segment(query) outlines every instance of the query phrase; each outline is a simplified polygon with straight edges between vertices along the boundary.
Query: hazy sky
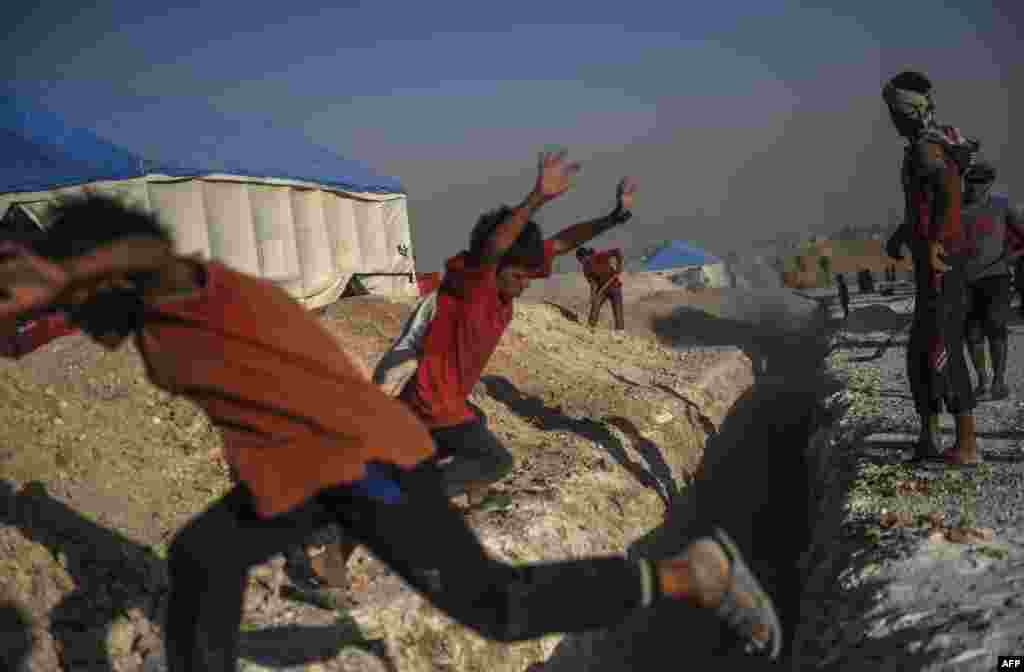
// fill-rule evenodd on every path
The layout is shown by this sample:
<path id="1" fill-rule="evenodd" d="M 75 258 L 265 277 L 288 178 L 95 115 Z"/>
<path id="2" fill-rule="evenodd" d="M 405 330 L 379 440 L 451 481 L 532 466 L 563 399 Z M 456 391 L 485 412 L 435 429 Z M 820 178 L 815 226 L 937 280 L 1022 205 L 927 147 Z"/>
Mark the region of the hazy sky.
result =
<path id="1" fill-rule="evenodd" d="M 590 1 L 316 3 L 312 2 L 94 2 L 77 9 L 69 2 L 13 2 L 0 50 L 3 78 L 76 123 L 116 135 L 117 119 L 107 100 L 158 96 L 203 100 L 227 115 L 257 115 L 400 179 L 408 191 L 413 240 L 421 270 L 434 270 L 466 244 L 469 230 L 481 210 L 523 198 L 532 184 L 536 152 L 551 144 L 565 145 L 584 164 L 575 190 L 537 217 L 548 235 L 578 219 L 603 213 L 613 204 L 615 181 L 627 173 L 641 182 L 635 218 L 598 244 L 634 246 L 670 236 L 692 241 L 720 253 L 781 231 L 837 228 L 848 223 L 890 221 L 899 205 L 898 166 L 902 148 L 885 115 L 879 92 L 882 81 L 903 68 L 923 69 L 935 80 L 940 118 L 980 137 L 1008 186 L 1024 180 L 1021 133 L 1009 133 L 1010 82 L 1021 82 L 1022 4 L 1019 0 L 949 3 L 919 0 L 817 3 L 756 0 L 701 3 L 653 2 L 597 3 Z"/>

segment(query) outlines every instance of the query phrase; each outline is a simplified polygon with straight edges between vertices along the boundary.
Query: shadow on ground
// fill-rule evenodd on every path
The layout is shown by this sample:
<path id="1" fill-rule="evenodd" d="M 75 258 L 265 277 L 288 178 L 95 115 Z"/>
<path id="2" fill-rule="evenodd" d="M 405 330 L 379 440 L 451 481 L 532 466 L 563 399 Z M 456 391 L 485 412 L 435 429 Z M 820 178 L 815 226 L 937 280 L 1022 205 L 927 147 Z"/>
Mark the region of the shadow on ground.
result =
<path id="1" fill-rule="evenodd" d="M 888 672 L 929 669 L 943 656 L 942 652 L 910 647 L 911 643 L 929 640 L 943 628 L 911 623 L 880 637 L 873 629 L 879 618 L 898 618 L 903 612 L 880 612 L 880 607 L 887 598 L 891 581 L 884 578 L 867 578 L 855 583 L 843 582 L 843 576 L 859 576 L 871 565 L 908 556 L 920 542 L 913 532 L 904 528 L 881 530 L 873 518 L 849 519 L 846 506 L 857 476 L 856 463 L 893 464 L 899 461 L 894 456 L 904 444 L 898 441 L 870 441 L 863 444 L 863 438 L 878 429 L 870 428 L 854 439 L 867 448 L 855 452 L 841 445 L 837 459 L 833 463 L 835 491 L 818 515 L 824 530 L 842 532 L 839 536 L 821 538 L 810 559 L 812 566 L 819 566 L 805 593 L 805 612 L 801 615 L 813 629 L 802 632 L 801 669 L 813 668 L 835 672 Z"/>
<path id="2" fill-rule="evenodd" d="M 96 672 L 112 672 L 115 668 L 108 655 L 106 640 L 111 623 L 130 609 L 139 609 L 152 621 L 163 624 L 168 584 L 166 562 L 152 551 L 115 531 L 97 524 L 49 494 L 41 482 L 28 483 L 18 492 L 10 481 L 0 480 L 0 524 L 17 528 L 27 539 L 46 548 L 54 558 L 65 557 L 63 564 L 76 589 L 67 595 L 50 611 L 51 632 L 61 648 L 62 667 L 68 670 Z M 380 657 L 379 645 L 361 635 L 354 623 L 340 622 L 331 628 L 287 627 L 246 632 L 242 638 L 242 657 L 276 665 L 290 665 L 321 660 L 335 655 L 347 646 L 356 646 Z M 392 664 L 385 654 L 381 659 L 387 666 Z M 8 646 L 5 629 L 4 650 Z M 13 618 L 0 611 L 2 618 Z"/>
<path id="3" fill-rule="evenodd" d="M 600 446 L 641 484 L 655 491 L 668 506 L 677 495 L 678 488 L 659 447 L 644 437 L 630 420 L 620 417 L 604 418 L 605 422 L 618 428 L 631 439 L 636 449 L 646 461 L 646 465 L 631 459 L 619 439 L 603 424 L 591 418 L 575 419 L 564 414 L 559 408 L 547 406 L 542 399 L 524 394 L 506 378 L 498 376 L 483 376 L 482 381 L 489 395 L 504 404 L 514 413 L 544 431 L 570 431 Z"/>
<path id="4" fill-rule="evenodd" d="M 32 642 L 29 617 L 23 610 L 14 605 L 0 602 L 0 667 L 5 670 L 19 672 L 31 652 Z"/>

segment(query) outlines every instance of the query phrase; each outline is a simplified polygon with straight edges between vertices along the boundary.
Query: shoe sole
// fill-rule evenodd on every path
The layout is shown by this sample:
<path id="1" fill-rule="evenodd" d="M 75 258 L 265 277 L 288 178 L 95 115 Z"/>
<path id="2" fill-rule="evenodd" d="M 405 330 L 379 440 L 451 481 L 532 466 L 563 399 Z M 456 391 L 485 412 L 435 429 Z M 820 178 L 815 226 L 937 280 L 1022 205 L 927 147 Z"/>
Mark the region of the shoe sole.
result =
<path id="1" fill-rule="evenodd" d="M 756 601 L 763 605 L 763 609 L 767 614 L 772 635 L 771 651 L 768 655 L 771 660 L 777 659 L 781 651 L 782 645 L 783 631 L 773 602 L 753 573 L 745 563 L 741 552 L 735 543 L 724 530 L 716 528 L 713 534 L 713 539 L 722 547 L 729 561 L 734 583 L 738 583 L 737 579 L 742 576 L 742 584 L 750 589 Z"/>

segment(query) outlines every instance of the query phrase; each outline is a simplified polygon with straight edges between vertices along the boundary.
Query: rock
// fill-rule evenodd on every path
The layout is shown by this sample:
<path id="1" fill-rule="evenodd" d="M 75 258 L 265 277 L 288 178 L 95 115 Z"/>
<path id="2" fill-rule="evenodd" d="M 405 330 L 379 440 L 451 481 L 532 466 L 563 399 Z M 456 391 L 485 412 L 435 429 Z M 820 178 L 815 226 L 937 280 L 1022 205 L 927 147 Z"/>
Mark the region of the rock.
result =
<path id="1" fill-rule="evenodd" d="M 993 654 L 986 649 L 982 649 L 977 648 L 965 651 L 946 663 L 943 669 L 950 670 L 987 670 L 994 669 L 995 661 Z"/>
<path id="2" fill-rule="evenodd" d="M 108 650 L 113 657 L 121 657 L 129 655 L 132 651 L 135 640 L 136 633 L 133 624 L 127 619 L 121 618 L 113 622 L 108 631 L 106 639 Z"/>
<path id="3" fill-rule="evenodd" d="M 662 410 L 654 415 L 653 420 L 656 424 L 660 425 L 665 424 L 673 420 L 674 418 L 673 414 L 666 410 Z"/>

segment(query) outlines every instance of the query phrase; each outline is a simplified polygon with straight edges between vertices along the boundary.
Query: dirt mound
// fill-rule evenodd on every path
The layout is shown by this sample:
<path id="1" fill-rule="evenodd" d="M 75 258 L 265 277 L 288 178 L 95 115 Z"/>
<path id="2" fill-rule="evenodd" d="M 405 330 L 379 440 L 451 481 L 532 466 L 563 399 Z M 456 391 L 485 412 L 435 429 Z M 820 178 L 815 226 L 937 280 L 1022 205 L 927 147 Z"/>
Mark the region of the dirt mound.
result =
<path id="1" fill-rule="evenodd" d="M 149 385 L 133 347 L 107 353 L 78 335 L 58 340 L 18 362 L 0 362 L 0 421 L 6 427 L 0 447 L 0 605 L 18 605 L 27 615 L 34 670 L 124 670 L 159 669 L 160 625 L 166 600 L 165 544 L 179 526 L 230 487 L 216 435 L 198 409 Z M 523 304 L 471 400 L 488 414 L 489 425 L 517 457 L 517 468 L 499 487 L 514 498 L 508 510 L 472 514 L 470 520 L 491 552 L 512 562 L 620 551 L 660 523 L 667 503 L 686 484 L 701 462 L 704 442 L 751 380 L 749 360 L 736 350 L 673 350 L 650 339 L 589 329 L 571 321 L 555 306 Z M 316 599 L 287 590 L 279 558 L 252 571 L 245 607 L 243 653 L 260 665 L 294 665 L 318 660 L 322 670 L 379 670 L 387 659 L 402 670 L 521 670 L 549 655 L 559 637 L 512 646 L 488 643 L 440 615 L 360 549 L 354 559 L 345 615 Z M 340 302 L 321 313 L 325 325 L 370 367 L 396 335 L 410 304 L 360 296 Z"/>

